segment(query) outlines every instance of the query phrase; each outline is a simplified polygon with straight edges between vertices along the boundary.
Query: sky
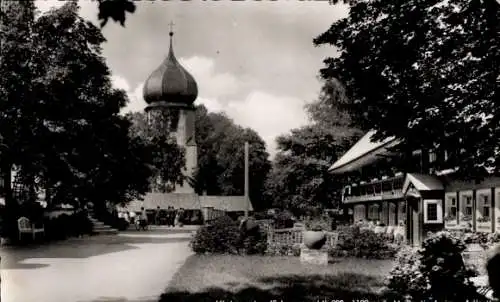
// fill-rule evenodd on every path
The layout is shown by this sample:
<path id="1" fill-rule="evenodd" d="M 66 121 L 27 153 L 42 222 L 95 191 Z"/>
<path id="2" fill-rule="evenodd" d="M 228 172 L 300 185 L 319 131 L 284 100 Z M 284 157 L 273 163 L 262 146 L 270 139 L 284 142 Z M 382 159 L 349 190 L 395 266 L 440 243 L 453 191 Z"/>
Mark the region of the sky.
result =
<path id="1" fill-rule="evenodd" d="M 126 90 L 130 101 L 124 112 L 144 110 L 145 104 L 142 95 L 143 82 L 161 63 L 168 53 L 169 39 L 169 23 L 174 22 L 174 51 L 181 64 L 194 76 L 200 92 L 195 104 L 203 104 L 212 112 L 224 112 L 238 124 L 256 130 L 266 143 L 272 157 L 276 151 L 275 138 L 307 123 L 308 119 L 304 109 L 305 104 L 316 99 L 322 85 L 318 75 L 326 57 L 335 56 L 335 49 L 329 46 L 315 47 L 312 42 L 313 38 L 326 31 L 333 22 L 346 15 L 347 11 L 343 5 L 329 5 L 327 1 L 304 1 L 292 0 L 270 1 L 163 1 L 136 1 L 137 11 L 127 17 L 125 28 L 111 21 L 102 30 L 107 41 L 103 46 L 103 54 L 112 73 L 114 87 Z M 79 4 L 81 8 L 80 15 L 97 25 L 97 2 L 89 0 L 80 0 Z M 64 1 L 52 0 L 36 0 L 37 7 L 43 12 L 62 5 Z"/>

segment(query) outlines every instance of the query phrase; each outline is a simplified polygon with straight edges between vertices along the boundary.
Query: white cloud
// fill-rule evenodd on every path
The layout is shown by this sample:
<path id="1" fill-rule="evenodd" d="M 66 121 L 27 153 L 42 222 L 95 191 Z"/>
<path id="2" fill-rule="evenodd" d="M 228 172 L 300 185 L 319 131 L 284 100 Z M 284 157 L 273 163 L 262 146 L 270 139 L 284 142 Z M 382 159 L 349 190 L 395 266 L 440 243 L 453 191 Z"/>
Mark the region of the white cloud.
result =
<path id="1" fill-rule="evenodd" d="M 133 90 L 127 79 L 119 75 L 113 75 L 111 78 L 112 84 L 114 88 L 124 90 L 127 94 L 129 101 L 126 107 L 122 109 L 122 115 L 129 112 L 142 111 L 146 105 L 143 98 L 143 84 L 137 85 Z"/>
<path id="2" fill-rule="evenodd" d="M 307 122 L 307 116 L 303 108 L 304 103 L 297 99 L 289 97 L 272 95 L 265 92 L 256 91 L 250 94 L 242 101 L 231 101 L 225 104 L 220 102 L 215 99 L 199 99 L 200 103 L 206 106 L 209 111 L 216 112 L 224 112 L 238 124 L 244 127 L 248 127 L 254 129 L 263 139 L 266 143 L 272 158 L 275 155 L 277 147 L 275 141 L 276 137 L 287 132 L 293 128 L 304 126 Z"/>
<path id="3" fill-rule="evenodd" d="M 78 4 L 80 8 L 79 15 L 91 21 L 95 21 L 98 13 L 98 4 L 96 1 L 78 0 Z M 66 1 L 56 0 L 35 0 L 35 5 L 42 14 L 48 11 L 53 8 L 58 8 L 67 2 Z"/>
<path id="4" fill-rule="evenodd" d="M 64 1 L 50 0 L 35 0 L 35 6 L 43 13 L 48 11 L 52 8 L 56 8 L 61 7 L 64 3 Z"/>
<path id="5" fill-rule="evenodd" d="M 196 103 L 205 105 L 210 112 L 224 112 L 238 124 L 242 126 L 254 129 L 263 139 L 266 143 L 270 154 L 274 156 L 276 152 L 276 145 L 275 140 L 277 136 L 287 133 L 291 129 L 305 125 L 308 120 L 303 107 L 305 103 L 300 99 L 288 96 L 279 96 L 263 91 L 256 90 L 241 98 L 233 97 L 228 100 L 220 99 L 232 88 L 234 93 L 241 83 L 238 78 L 230 74 L 217 74 L 214 70 L 214 60 L 202 57 L 194 57 L 182 61 L 200 85 L 199 96 Z M 142 96 L 143 83 L 134 87 L 123 76 L 113 75 L 112 82 L 114 87 L 125 90 L 129 98 L 129 103 L 121 112 L 142 111 L 146 105 Z"/>
<path id="6" fill-rule="evenodd" d="M 128 82 L 124 77 L 117 75 L 112 77 L 111 79 L 113 87 L 117 89 L 121 89 L 127 91 L 127 93 L 130 89 L 130 86 Z"/>
<path id="7" fill-rule="evenodd" d="M 241 86 L 239 79 L 229 73 L 217 73 L 215 69 L 215 61 L 211 58 L 196 56 L 188 58 L 183 58 L 179 59 L 180 63 L 192 74 L 196 81 L 200 92 L 200 96 L 209 98 L 212 97 L 218 97 L 231 94 L 236 93 Z"/>
<path id="8" fill-rule="evenodd" d="M 239 78 L 229 73 L 217 73 L 215 69 L 215 60 L 205 57 L 196 56 L 180 60 L 181 64 L 193 75 L 199 86 L 199 96 L 197 102 L 206 106 L 209 111 L 214 112 L 224 112 L 238 124 L 244 127 L 249 127 L 255 130 L 264 140 L 268 146 L 268 150 L 272 156 L 276 153 L 276 147 L 275 138 L 279 135 L 286 133 L 293 128 L 301 126 L 307 123 L 307 117 L 303 107 L 305 103 L 301 100 L 293 97 L 285 96 L 278 96 L 264 91 L 254 90 L 249 94 L 240 98 L 235 96 L 244 84 Z"/>

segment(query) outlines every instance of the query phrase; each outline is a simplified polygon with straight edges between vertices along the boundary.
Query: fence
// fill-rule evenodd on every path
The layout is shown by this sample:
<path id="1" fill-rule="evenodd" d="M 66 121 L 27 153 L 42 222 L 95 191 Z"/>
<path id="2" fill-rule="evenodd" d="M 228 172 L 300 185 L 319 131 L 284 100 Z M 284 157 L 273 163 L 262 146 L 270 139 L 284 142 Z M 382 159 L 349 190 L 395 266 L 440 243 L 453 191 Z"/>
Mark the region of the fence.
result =
<path id="1" fill-rule="evenodd" d="M 303 236 L 304 228 L 276 229 L 269 228 L 267 232 L 268 236 L 268 244 L 288 245 L 292 246 L 293 245 L 299 245 L 303 243 Z M 326 232 L 326 236 L 327 240 L 325 244 L 326 247 L 333 247 L 337 244 L 339 233 L 337 232 Z"/>
<path id="2" fill-rule="evenodd" d="M 223 210 L 216 209 L 212 207 L 203 207 L 202 209 L 202 213 L 204 221 L 207 222 L 211 221 L 226 214 L 227 213 Z"/>
<path id="3" fill-rule="evenodd" d="M 269 233 L 270 230 L 273 229 L 273 220 L 271 219 L 262 219 L 260 220 L 256 220 L 260 227 L 263 232 Z"/>

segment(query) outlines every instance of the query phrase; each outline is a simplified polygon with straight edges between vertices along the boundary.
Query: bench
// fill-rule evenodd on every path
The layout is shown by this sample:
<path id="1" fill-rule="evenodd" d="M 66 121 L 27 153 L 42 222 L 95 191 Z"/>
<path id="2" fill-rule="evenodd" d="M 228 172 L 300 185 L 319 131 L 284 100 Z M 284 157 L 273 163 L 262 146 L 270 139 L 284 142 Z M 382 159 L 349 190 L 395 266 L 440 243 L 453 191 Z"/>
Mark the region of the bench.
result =
<path id="1" fill-rule="evenodd" d="M 31 223 L 29 219 L 25 217 L 22 217 L 18 219 L 19 240 L 23 239 L 22 238 L 22 234 L 25 233 L 32 234 L 34 241 L 36 238 L 36 234 L 39 233 L 45 234 L 45 230 L 43 225 L 38 228 L 34 225 L 36 224 Z"/>

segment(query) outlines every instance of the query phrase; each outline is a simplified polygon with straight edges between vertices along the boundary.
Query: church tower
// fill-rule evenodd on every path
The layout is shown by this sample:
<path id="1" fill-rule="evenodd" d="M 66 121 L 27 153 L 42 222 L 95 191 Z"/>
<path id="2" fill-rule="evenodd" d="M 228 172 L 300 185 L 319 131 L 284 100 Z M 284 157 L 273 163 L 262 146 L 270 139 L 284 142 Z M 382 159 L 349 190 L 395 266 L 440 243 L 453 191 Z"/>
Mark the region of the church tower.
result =
<path id="1" fill-rule="evenodd" d="M 143 93 L 144 99 L 148 105 L 145 110 L 148 117 L 148 122 L 154 120 L 156 125 L 160 126 L 162 131 L 167 132 L 175 136 L 177 143 L 180 147 L 185 149 L 185 168 L 183 172 L 184 176 L 188 179 L 192 177 L 197 167 L 197 147 L 195 139 L 195 108 L 194 103 L 198 94 L 197 84 L 194 79 L 183 66 L 182 67 L 174 55 L 173 46 L 173 33 L 171 27 L 170 34 L 170 46 L 168 55 L 161 65 L 148 77 L 144 85 Z M 191 186 L 189 181 L 185 180 L 183 185 L 175 184 L 175 189 L 174 193 L 195 193 L 194 188 Z"/>

